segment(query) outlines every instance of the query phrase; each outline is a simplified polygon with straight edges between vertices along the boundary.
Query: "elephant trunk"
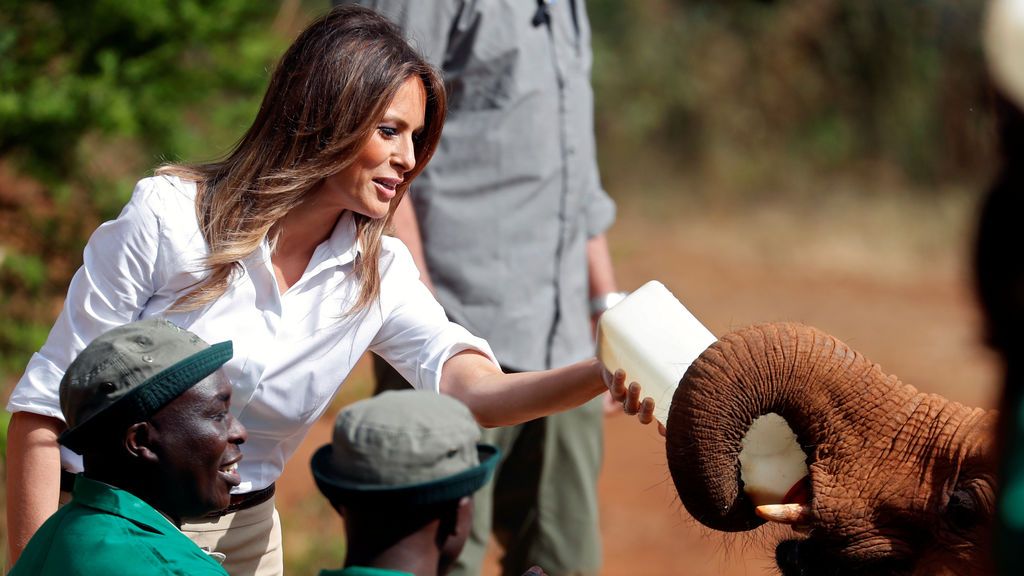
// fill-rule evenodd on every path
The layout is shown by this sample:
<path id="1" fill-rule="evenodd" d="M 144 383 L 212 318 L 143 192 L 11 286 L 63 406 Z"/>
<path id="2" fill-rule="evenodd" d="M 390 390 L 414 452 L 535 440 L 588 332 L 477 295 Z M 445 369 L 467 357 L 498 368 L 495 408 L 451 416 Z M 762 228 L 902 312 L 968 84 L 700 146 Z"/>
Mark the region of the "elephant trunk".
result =
<path id="1" fill-rule="evenodd" d="M 817 449 L 847 421 L 865 417 L 865 411 L 894 409 L 909 403 L 918 391 L 883 373 L 879 367 L 831 336 L 813 328 L 797 324 L 779 323 L 756 326 L 730 333 L 708 348 L 687 370 L 674 395 L 667 422 L 666 450 L 669 467 L 680 498 L 690 514 L 704 525 L 720 531 L 740 531 L 753 529 L 763 523 L 742 491 L 739 463 L 740 444 L 755 419 L 767 413 L 777 413 L 787 421 L 807 455 L 809 464 L 822 455 Z"/>

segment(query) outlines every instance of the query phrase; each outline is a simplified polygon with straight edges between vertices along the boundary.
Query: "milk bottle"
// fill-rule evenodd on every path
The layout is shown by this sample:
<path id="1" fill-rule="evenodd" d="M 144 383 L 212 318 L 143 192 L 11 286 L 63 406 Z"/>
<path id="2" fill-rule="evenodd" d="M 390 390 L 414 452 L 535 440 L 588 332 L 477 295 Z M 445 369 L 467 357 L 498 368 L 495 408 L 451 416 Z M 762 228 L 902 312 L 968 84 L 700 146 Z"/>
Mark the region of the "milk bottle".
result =
<path id="1" fill-rule="evenodd" d="M 642 397 L 651 396 L 655 401 L 655 418 L 665 425 L 673 394 L 682 376 L 693 361 L 718 339 L 681 304 L 663 284 L 657 281 L 650 281 L 602 314 L 598 326 L 598 357 L 611 372 L 621 368 L 626 372 L 627 383 L 638 382 L 643 388 Z"/>

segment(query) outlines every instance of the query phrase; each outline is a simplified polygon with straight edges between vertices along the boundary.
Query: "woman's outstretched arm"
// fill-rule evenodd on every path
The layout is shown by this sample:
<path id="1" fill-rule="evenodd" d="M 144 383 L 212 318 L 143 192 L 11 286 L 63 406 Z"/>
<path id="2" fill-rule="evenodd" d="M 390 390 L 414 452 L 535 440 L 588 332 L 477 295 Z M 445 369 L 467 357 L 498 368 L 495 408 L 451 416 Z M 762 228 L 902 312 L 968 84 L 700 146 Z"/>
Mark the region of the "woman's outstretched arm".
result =
<path id="1" fill-rule="evenodd" d="M 627 387 L 625 383 L 626 375 L 620 372 L 613 376 L 609 374 L 597 359 L 591 359 L 560 368 L 542 371 L 505 374 L 487 357 L 477 352 L 467 350 L 454 355 L 443 366 L 440 385 L 442 393 L 450 394 L 467 405 L 482 426 L 489 427 L 512 425 L 573 408 L 588 401 L 606 390 L 610 389 L 615 400 L 623 403 L 625 413 L 638 416 L 641 423 L 647 424 L 653 420 L 654 401 L 650 398 L 641 399 L 642 390 L 639 384 L 634 383 Z"/>

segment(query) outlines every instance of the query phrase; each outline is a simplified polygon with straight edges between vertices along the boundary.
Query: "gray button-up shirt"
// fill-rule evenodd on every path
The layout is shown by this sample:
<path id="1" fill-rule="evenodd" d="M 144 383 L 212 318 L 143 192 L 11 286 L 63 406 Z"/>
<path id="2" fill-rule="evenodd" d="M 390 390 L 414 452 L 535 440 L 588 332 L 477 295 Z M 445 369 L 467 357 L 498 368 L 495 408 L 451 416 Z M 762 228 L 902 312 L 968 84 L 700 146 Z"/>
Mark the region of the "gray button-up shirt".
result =
<path id="1" fill-rule="evenodd" d="M 548 20 L 537 19 L 540 4 L 534 0 L 360 0 L 402 26 L 412 44 L 442 71 L 449 89 L 449 113 L 440 145 L 429 166 L 413 185 L 410 193 L 419 219 L 427 264 L 437 295 L 451 319 L 488 340 L 503 366 L 521 370 L 544 369 L 576 361 L 593 354 L 588 308 L 587 239 L 603 232 L 614 220 L 614 204 L 601 187 L 596 161 L 593 122 L 593 96 L 589 78 L 591 65 L 590 30 L 583 1 L 557 0 L 546 5 Z"/>

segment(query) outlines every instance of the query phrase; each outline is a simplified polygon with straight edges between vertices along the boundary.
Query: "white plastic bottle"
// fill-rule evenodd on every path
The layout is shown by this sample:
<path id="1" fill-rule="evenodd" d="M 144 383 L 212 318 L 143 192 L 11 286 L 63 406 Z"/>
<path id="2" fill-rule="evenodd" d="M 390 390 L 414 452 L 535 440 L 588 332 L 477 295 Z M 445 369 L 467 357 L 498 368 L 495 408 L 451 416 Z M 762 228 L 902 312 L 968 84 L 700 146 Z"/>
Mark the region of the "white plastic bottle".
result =
<path id="1" fill-rule="evenodd" d="M 621 368 L 625 371 L 628 383 L 636 381 L 643 387 L 643 397 L 651 396 L 655 401 L 655 418 L 665 425 L 673 394 L 682 376 L 693 361 L 709 346 L 718 339 L 680 303 L 664 285 L 657 281 L 650 281 L 602 314 L 598 326 L 598 357 L 611 372 Z"/>

